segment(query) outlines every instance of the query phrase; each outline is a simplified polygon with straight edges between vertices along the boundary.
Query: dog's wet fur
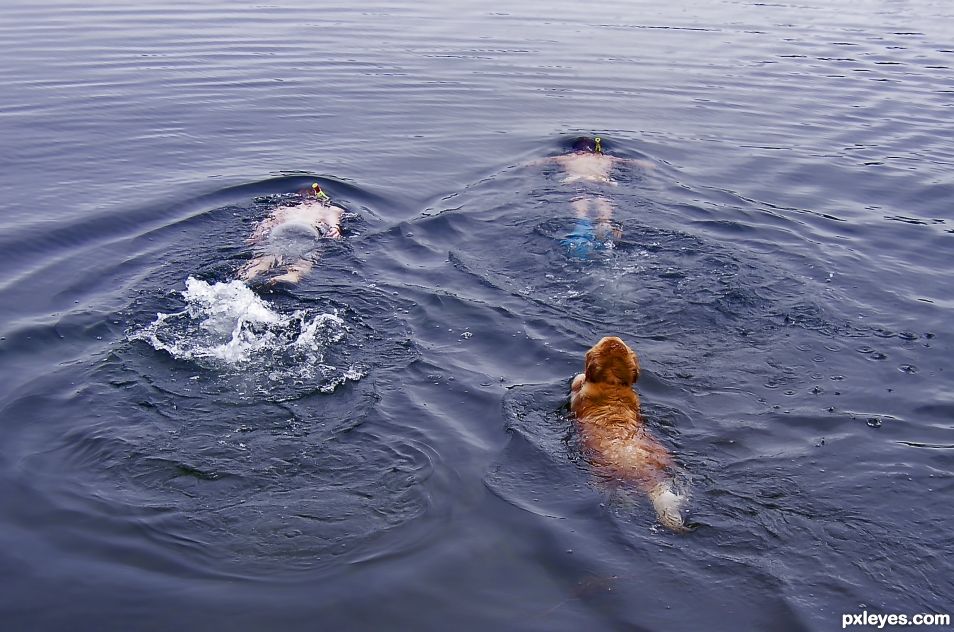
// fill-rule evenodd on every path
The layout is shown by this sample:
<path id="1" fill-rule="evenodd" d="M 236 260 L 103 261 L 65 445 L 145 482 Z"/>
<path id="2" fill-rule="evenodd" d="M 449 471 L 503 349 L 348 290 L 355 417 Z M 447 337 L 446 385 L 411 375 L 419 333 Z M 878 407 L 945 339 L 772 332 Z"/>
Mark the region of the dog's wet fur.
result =
<path id="1" fill-rule="evenodd" d="M 650 434 L 643 422 L 640 412 L 640 400 L 632 386 L 639 379 L 640 367 L 636 353 L 618 337 L 604 337 L 586 353 L 584 372 L 576 376 L 571 384 L 570 407 L 575 416 L 588 456 L 595 465 L 613 477 L 635 485 L 649 496 L 660 523 L 671 530 L 679 532 L 687 530 L 681 514 L 686 497 L 674 491 L 673 460 L 668 450 Z"/>

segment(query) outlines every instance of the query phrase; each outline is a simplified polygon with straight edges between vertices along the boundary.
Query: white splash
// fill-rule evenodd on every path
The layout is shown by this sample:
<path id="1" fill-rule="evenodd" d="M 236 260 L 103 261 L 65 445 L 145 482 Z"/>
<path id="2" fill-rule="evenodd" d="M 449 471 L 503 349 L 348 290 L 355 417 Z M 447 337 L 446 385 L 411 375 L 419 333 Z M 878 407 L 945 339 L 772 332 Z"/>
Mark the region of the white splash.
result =
<path id="1" fill-rule="evenodd" d="M 177 359 L 191 361 L 207 368 L 232 370 L 251 375 L 257 375 L 271 382 L 313 383 L 321 392 L 330 392 L 344 382 L 360 380 L 365 374 L 354 365 L 341 369 L 326 362 L 326 354 L 347 337 L 348 329 L 345 322 L 336 312 L 322 313 L 304 309 L 287 314 L 280 313 L 240 281 L 210 284 L 189 276 L 182 296 L 186 303 L 185 310 L 171 313 L 158 313 L 154 321 L 131 336 L 132 340 L 141 340 Z"/>

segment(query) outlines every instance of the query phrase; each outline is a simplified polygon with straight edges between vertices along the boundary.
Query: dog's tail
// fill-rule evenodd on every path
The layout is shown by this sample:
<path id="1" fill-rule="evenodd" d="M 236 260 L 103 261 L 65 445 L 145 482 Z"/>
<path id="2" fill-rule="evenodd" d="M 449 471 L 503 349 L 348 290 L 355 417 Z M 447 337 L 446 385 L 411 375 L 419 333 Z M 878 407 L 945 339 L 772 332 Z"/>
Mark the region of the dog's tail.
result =
<path id="1" fill-rule="evenodd" d="M 649 490 L 649 496 L 660 523 L 667 528 L 675 532 L 684 532 L 688 531 L 682 516 L 682 510 L 688 497 L 673 490 L 673 480 L 667 480 L 659 483 Z"/>

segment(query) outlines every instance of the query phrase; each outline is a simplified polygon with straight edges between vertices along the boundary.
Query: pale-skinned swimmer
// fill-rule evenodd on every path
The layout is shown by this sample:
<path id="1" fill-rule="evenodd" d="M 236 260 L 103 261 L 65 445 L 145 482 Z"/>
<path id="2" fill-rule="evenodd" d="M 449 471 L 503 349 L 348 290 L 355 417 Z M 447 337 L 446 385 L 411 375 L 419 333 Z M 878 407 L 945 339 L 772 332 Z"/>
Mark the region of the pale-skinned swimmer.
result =
<path id="1" fill-rule="evenodd" d="M 620 238 L 622 234 L 619 228 L 612 227 L 611 222 L 615 207 L 601 187 L 586 186 L 591 184 L 617 186 L 617 182 L 611 178 L 612 171 L 617 165 L 630 164 L 648 170 L 656 168 L 650 161 L 624 158 L 604 154 L 601 137 L 580 137 L 575 140 L 570 153 L 531 161 L 530 166 L 549 164 L 559 165 L 563 171 L 562 184 L 577 184 L 580 190 L 571 202 L 577 222 L 572 231 L 561 242 L 571 256 L 584 259 L 594 250 L 608 247 L 611 237 Z"/>
<path id="2" fill-rule="evenodd" d="M 238 277 L 248 283 L 274 269 L 281 269 L 282 273 L 269 279 L 268 284 L 283 283 L 296 284 L 313 268 L 319 257 L 317 250 L 320 239 L 341 239 L 341 220 L 344 210 L 332 203 L 329 197 L 315 182 L 301 203 L 278 207 L 265 219 L 257 225 L 247 242 L 255 247 L 257 254 L 239 270 Z"/>

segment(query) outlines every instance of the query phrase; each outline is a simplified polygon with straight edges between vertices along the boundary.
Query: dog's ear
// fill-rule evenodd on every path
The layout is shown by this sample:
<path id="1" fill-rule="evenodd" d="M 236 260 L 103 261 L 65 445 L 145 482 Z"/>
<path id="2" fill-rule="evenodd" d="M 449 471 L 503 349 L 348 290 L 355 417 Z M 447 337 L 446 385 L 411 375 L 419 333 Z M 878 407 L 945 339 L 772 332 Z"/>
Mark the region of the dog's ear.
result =
<path id="1" fill-rule="evenodd" d="M 599 364 L 599 355 L 597 351 L 593 349 L 591 349 L 585 353 L 585 360 L 584 377 L 585 381 L 595 383 L 601 381 L 603 372 L 602 368 Z"/>
<path id="2" fill-rule="evenodd" d="M 639 362 L 638 357 L 634 351 L 630 351 L 630 354 L 632 362 L 630 367 L 632 372 L 632 379 L 631 384 L 635 383 L 639 378 L 641 370 Z"/>

